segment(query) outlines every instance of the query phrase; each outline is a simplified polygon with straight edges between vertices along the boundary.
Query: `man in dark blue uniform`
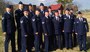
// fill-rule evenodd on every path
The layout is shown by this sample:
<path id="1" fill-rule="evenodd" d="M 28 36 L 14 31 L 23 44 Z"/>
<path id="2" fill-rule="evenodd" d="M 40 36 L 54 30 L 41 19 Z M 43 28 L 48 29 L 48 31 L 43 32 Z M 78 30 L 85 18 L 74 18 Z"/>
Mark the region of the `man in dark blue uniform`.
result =
<path id="1" fill-rule="evenodd" d="M 42 39 L 41 40 L 42 30 L 42 21 L 41 23 L 42 19 L 41 21 L 40 10 L 38 9 L 36 9 L 35 14 L 32 18 L 32 26 L 33 26 L 35 41 L 34 39 L 35 52 L 40 52 L 40 42 Z"/>
<path id="2" fill-rule="evenodd" d="M 5 52 L 9 52 L 8 51 L 9 42 L 11 41 L 12 52 L 16 52 L 15 47 L 15 33 L 16 29 L 15 25 L 14 16 L 10 13 L 12 13 L 11 10 L 11 5 L 8 5 L 6 8 L 6 12 L 4 14 L 2 18 L 2 27 L 3 33 L 5 36 L 5 42 L 4 46 L 5 50 L 4 48 Z"/>
<path id="3" fill-rule="evenodd" d="M 77 38 L 73 27 L 72 38 L 73 36 L 73 46 L 76 47 L 77 45 Z M 70 11 L 70 15 L 75 19 L 72 20 L 75 20 L 76 16 L 74 13 L 73 9 L 71 7 Z M 73 23 L 74 25 L 74 22 Z"/>
<path id="4" fill-rule="evenodd" d="M 22 50 L 21 49 L 21 33 L 20 20 L 22 16 L 23 18 L 23 4 L 20 0 L 18 7 L 19 6 L 17 10 L 15 12 L 15 16 L 17 27 L 17 39 L 18 51 Z"/>
<path id="5" fill-rule="evenodd" d="M 52 21 L 50 17 L 49 16 L 49 11 L 47 9 L 45 12 L 45 16 L 42 20 L 43 31 L 44 33 L 44 40 L 45 48 L 45 52 L 50 52 L 48 51 L 49 49 L 49 38 L 52 34 L 53 36 L 52 31 L 53 31 L 52 28 Z"/>
<path id="6" fill-rule="evenodd" d="M 45 14 L 45 10 L 44 5 L 43 3 L 40 3 L 39 10 L 40 8 L 40 13 L 41 19 L 43 19 Z M 42 39 L 43 36 L 41 34 L 40 38 L 41 36 L 40 43 L 42 46 L 42 50 L 44 48 L 43 37 Z M 42 31 L 43 33 L 43 30 Z"/>
<path id="7" fill-rule="evenodd" d="M 52 20 L 54 16 L 54 15 L 52 11 L 50 6 L 48 7 L 49 15 L 51 18 Z"/>
<path id="8" fill-rule="evenodd" d="M 33 44 L 32 43 L 32 37 L 33 33 L 32 29 L 33 31 L 32 27 L 32 23 L 31 19 L 29 15 L 29 11 L 28 7 L 25 7 L 24 12 L 23 11 L 24 15 L 21 19 L 20 21 L 21 25 L 21 31 L 22 37 L 21 35 L 22 39 L 22 51 L 20 52 L 26 52 L 26 47 L 28 51 L 29 52 L 31 52 L 31 49 Z"/>
<path id="9" fill-rule="evenodd" d="M 80 49 L 80 51 L 84 50 L 84 52 L 87 52 L 86 49 L 87 51 L 86 46 L 86 35 L 88 31 L 89 33 L 89 27 L 88 26 L 87 19 L 83 17 L 81 12 L 79 10 L 78 14 L 78 18 L 76 18 L 74 23 L 75 25 L 74 24 L 75 28 L 75 32 L 77 35 L 79 45 Z"/>
<path id="10" fill-rule="evenodd" d="M 49 36 L 49 51 L 55 50 L 54 49 L 55 45 L 54 44 L 54 38 L 55 40 L 54 36 L 55 38 L 54 33 L 54 29 L 53 20 L 52 23 L 52 31 L 53 29 L 52 35 Z M 52 11 L 50 5 L 48 8 L 49 16 L 51 19 L 52 21 L 54 16 L 54 15 Z"/>
<path id="11" fill-rule="evenodd" d="M 65 46 L 65 39 L 63 30 L 64 26 L 63 28 L 64 24 L 63 16 L 62 12 L 62 8 L 59 8 L 58 11 L 59 15 L 62 19 L 62 34 L 61 35 L 62 39 L 61 37 L 62 41 L 61 39 L 62 43 L 62 48 L 66 47 Z"/>
<path id="12" fill-rule="evenodd" d="M 60 17 L 58 11 L 55 11 L 55 17 L 53 18 L 54 28 L 56 40 L 56 45 L 58 49 L 61 49 L 62 43 L 61 45 L 61 40 L 62 36 L 61 38 L 62 32 L 62 26 L 63 20 L 62 22 L 62 17 Z"/>
<path id="13" fill-rule="evenodd" d="M 58 11 L 60 17 L 62 17 L 63 13 L 62 15 L 62 10 L 63 9 L 59 8 Z"/>
<path id="14" fill-rule="evenodd" d="M 42 17 L 43 18 L 45 14 L 44 4 L 42 3 L 40 3 L 40 14 Z"/>
<path id="15" fill-rule="evenodd" d="M 29 7 L 29 14 L 32 18 L 34 15 L 34 13 L 32 4 L 30 2 Z"/>
<path id="16" fill-rule="evenodd" d="M 29 16 L 31 20 L 34 15 L 33 7 L 31 3 L 29 5 Z M 34 46 L 34 34 L 31 36 L 30 36 L 32 39 L 32 46 Z M 29 42 L 29 39 L 28 40 Z M 31 42 L 30 41 L 30 43 L 31 43 Z M 30 45 L 30 44 L 29 43 L 29 45 Z"/>
<path id="17" fill-rule="evenodd" d="M 64 30 L 65 42 L 65 46 L 67 49 L 72 48 L 72 34 L 73 26 L 73 22 L 74 22 L 72 17 L 70 16 L 69 12 L 70 12 L 69 8 L 67 8 L 64 15 L 63 14 L 64 22 Z"/>

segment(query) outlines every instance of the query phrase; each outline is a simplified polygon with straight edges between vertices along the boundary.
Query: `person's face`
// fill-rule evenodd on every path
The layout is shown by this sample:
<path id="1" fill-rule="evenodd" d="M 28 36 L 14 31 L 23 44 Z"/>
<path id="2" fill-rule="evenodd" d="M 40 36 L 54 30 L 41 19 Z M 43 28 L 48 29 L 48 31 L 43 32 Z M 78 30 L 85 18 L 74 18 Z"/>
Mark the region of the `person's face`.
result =
<path id="1" fill-rule="evenodd" d="M 82 17 L 82 14 L 78 14 L 78 17 Z"/>
<path id="2" fill-rule="evenodd" d="M 55 12 L 55 16 L 59 16 L 59 13 L 57 12 Z"/>
<path id="3" fill-rule="evenodd" d="M 10 8 L 6 8 L 7 13 L 8 12 L 11 12 L 11 9 Z"/>
<path id="4" fill-rule="evenodd" d="M 65 14 L 69 14 L 69 11 L 67 10 L 66 9 Z"/>
<path id="5" fill-rule="evenodd" d="M 47 12 L 45 12 L 45 16 L 49 16 L 49 13 Z"/>
<path id="6" fill-rule="evenodd" d="M 18 7 L 19 5 L 19 9 L 23 9 L 23 4 L 19 4 Z"/>
<path id="7" fill-rule="evenodd" d="M 27 16 L 28 16 L 29 12 L 28 11 L 24 11 L 24 15 Z"/>
<path id="8" fill-rule="evenodd" d="M 58 10 L 58 13 L 61 14 L 61 10 Z"/>
<path id="9" fill-rule="evenodd" d="M 29 6 L 29 10 L 32 10 L 32 6 Z"/>
<path id="10" fill-rule="evenodd" d="M 35 13 L 37 15 L 41 14 L 40 13 L 40 12 L 36 10 Z"/>
<path id="11" fill-rule="evenodd" d="M 51 9 L 49 7 L 48 11 L 51 12 Z"/>
<path id="12" fill-rule="evenodd" d="M 72 13 L 73 12 L 69 12 L 70 16 Z"/>
<path id="13" fill-rule="evenodd" d="M 40 6 L 40 9 L 43 10 L 44 10 L 44 6 Z"/>
<path id="14" fill-rule="evenodd" d="M 73 13 L 73 10 L 70 10 L 71 13 Z"/>

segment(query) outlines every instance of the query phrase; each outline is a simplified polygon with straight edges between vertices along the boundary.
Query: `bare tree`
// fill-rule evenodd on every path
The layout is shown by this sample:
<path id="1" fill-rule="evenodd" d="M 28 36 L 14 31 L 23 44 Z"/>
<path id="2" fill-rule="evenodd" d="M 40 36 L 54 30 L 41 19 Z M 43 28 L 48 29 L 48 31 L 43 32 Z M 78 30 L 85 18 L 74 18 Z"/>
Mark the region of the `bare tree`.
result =
<path id="1" fill-rule="evenodd" d="M 0 0 L 0 15 L 2 15 L 5 11 L 5 9 L 6 5 L 11 4 L 12 4 L 12 2 L 3 0 Z"/>
<path id="2" fill-rule="evenodd" d="M 0 14 L 4 13 L 4 11 L 6 4 L 5 6 L 5 1 L 4 0 L 0 0 Z"/>

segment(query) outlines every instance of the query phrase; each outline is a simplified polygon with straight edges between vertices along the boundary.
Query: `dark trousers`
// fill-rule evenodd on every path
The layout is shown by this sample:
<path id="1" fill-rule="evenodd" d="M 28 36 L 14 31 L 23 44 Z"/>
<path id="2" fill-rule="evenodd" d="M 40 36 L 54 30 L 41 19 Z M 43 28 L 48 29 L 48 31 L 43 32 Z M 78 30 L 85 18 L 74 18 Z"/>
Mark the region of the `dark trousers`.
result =
<path id="1" fill-rule="evenodd" d="M 61 35 L 57 34 L 56 35 L 56 42 L 57 48 L 59 48 L 60 50 L 61 46 Z"/>
<path id="2" fill-rule="evenodd" d="M 27 40 L 26 38 L 27 45 L 26 43 L 27 47 L 27 51 L 30 52 L 31 52 L 31 50 L 34 45 L 34 36 L 32 35 L 28 35 Z"/>
<path id="3" fill-rule="evenodd" d="M 17 41 L 18 51 L 22 50 L 21 49 L 21 29 L 17 29 L 17 34 L 18 32 L 17 37 Z"/>
<path id="4" fill-rule="evenodd" d="M 21 47 L 21 52 L 26 52 L 26 37 L 24 36 L 22 36 L 22 39 L 21 44 L 22 42 Z"/>
<path id="5" fill-rule="evenodd" d="M 55 35 L 53 34 L 54 35 L 49 35 L 49 51 L 51 51 L 55 49 L 56 49 L 56 45 L 55 42 L 56 44 L 55 39 Z"/>
<path id="6" fill-rule="evenodd" d="M 40 39 L 39 43 L 41 43 L 39 45 L 43 47 L 41 47 L 42 51 L 44 48 L 44 44 L 42 36 L 43 38 L 43 36 L 40 32 L 40 34 L 39 38 L 40 36 L 39 41 Z"/>
<path id="7" fill-rule="evenodd" d="M 48 51 L 49 45 L 49 36 L 45 36 L 44 34 L 44 40 L 45 48 L 45 52 L 50 52 Z"/>
<path id="8" fill-rule="evenodd" d="M 76 47 L 77 45 L 77 37 L 74 31 L 73 34 L 73 46 Z"/>
<path id="9" fill-rule="evenodd" d="M 63 49 L 65 46 L 65 39 L 64 32 L 62 32 L 61 35 L 61 48 Z"/>
<path id="10" fill-rule="evenodd" d="M 21 40 L 22 44 L 21 48 L 22 46 L 21 52 L 26 52 L 26 48 L 28 52 L 31 52 L 31 50 L 33 46 L 32 41 L 32 36 L 31 38 L 30 33 L 27 37 L 23 36 L 22 37 L 22 42 Z"/>
<path id="11" fill-rule="evenodd" d="M 35 35 L 37 34 L 33 35 L 35 36 L 34 44 L 35 48 L 35 52 L 40 52 L 40 39 L 39 35 Z"/>
<path id="12" fill-rule="evenodd" d="M 72 33 L 68 32 L 64 32 L 65 40 L 65 46 L 67 49 L 72 48 Z"/>
<path id="13" fill-rule="evenodd" d="M 8 47 L 10 40 L 11 42 L 12 52 L 13 52 L 17 51 L 15 49 L 15 33 L 8 33 L 7 35 L 6 33 L 5 40 L 4 47 L 5 45 L 4 49 L 5 47 L 5 52 L 8 52 Z"/>
<path id="14" fill-rule="evenodd" d="M 81 52 L 83 50 L 86 51 L 86 34 L 82 34 L 84 35 L 78 35 L 78 41 L 80 49 Z"/>

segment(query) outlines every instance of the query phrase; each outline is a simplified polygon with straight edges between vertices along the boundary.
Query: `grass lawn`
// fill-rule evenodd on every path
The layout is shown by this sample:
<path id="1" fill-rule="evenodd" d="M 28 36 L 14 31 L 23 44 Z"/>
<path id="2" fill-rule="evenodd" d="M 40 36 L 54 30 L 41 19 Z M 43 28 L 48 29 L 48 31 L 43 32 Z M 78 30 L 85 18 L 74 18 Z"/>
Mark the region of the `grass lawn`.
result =
<path id="1" fill-rule="evenodd" d="M 0 20 L 0 52 L 4 52 L 4 35 L 2 35 L 2 29 L 1 29 L 1 20 Z M 81 52 L 79 51 L 79 47 L 77 46 L 77 47 L 73 48 L 73 50 L 65 50 L 65 49 L 61 50 L 58 49 L 56 51 L 52 51 L 52 52 Z M 87 34 L 87 51 L 90 52 L 90 32 Z M 84 16 L 87 17 L 87 19 L 89 23 L 89 27 L 90 27 L 90 12 L 87 13 L 84 13 Z M 11 52 L 11 48 L 9 47 L 9 52 Z M 1 18 L 1 17 L 0 17 Z M 10 46 L 10 45 L 9 45 Z"/>

